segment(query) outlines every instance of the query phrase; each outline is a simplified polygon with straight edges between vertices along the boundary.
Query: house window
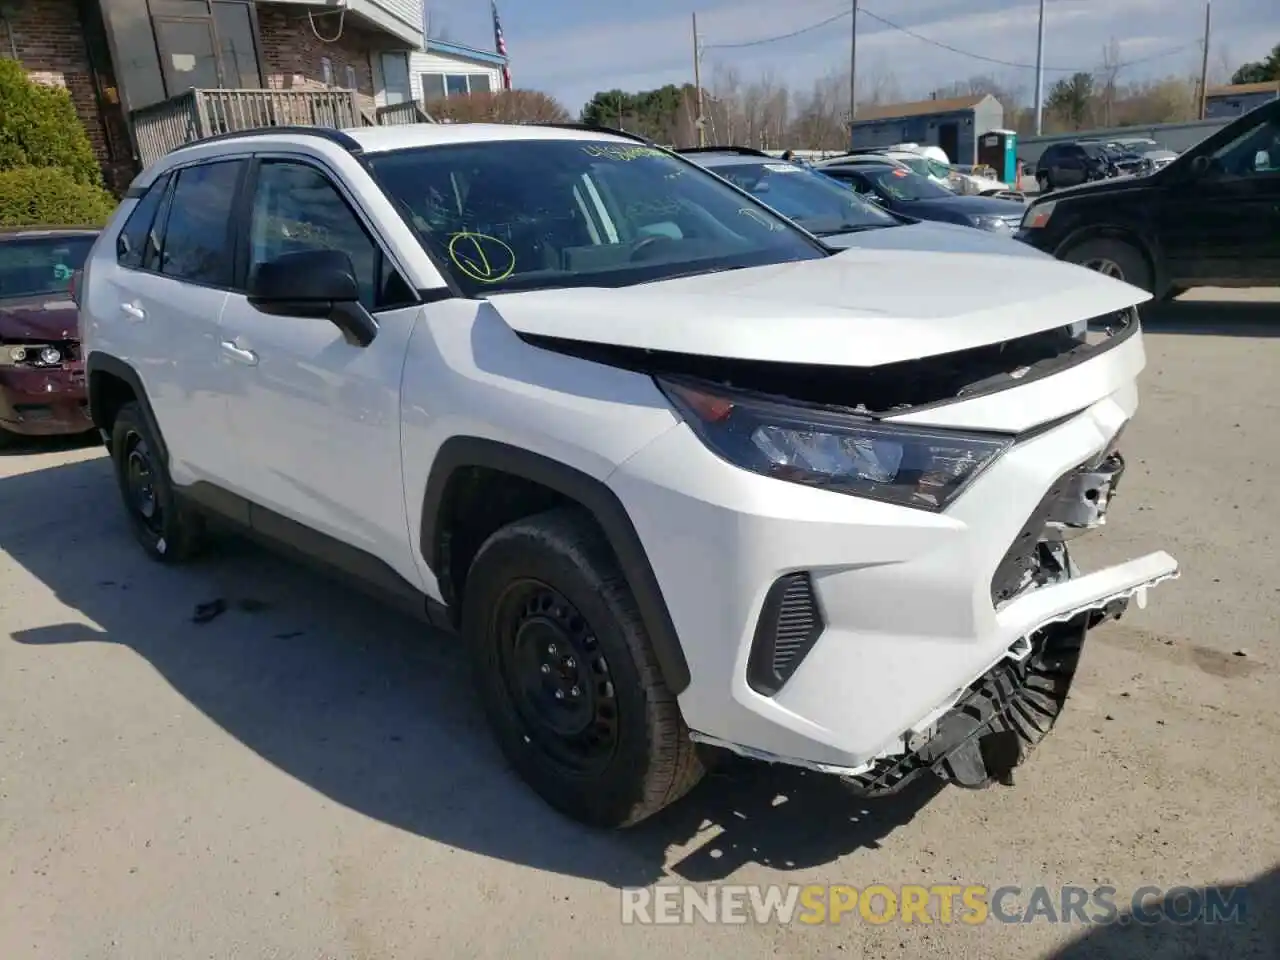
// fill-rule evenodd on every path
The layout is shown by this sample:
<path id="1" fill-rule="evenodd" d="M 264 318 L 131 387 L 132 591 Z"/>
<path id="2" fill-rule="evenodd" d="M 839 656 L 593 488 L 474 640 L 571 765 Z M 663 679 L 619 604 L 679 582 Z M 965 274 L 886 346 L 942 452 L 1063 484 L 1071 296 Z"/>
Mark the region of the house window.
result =
<path id="1" fill-rule="evenodd" d="M 322 57 L 320 61 L 321 67 L 321 76 L 323 84 L 327 87 L 333 86 L 333 67 L 331 59 L 327 57 Z"/>
<path id="2" fill-rule="evenodd" d="M 423 73 L 421 77 L 423 97 L 426 101 L 456 96 L 464 96 L 474 93 L 488 93 L 492 91 L 492 82 L 489 74 L 445 74 Z"/>
<path id="3" fill-rule="evenodd" d="M 354 90 L 359 90 L 356 72 L 354 67 L 349 64 L 345 66 L 345 79 L 347 88 Z"/>

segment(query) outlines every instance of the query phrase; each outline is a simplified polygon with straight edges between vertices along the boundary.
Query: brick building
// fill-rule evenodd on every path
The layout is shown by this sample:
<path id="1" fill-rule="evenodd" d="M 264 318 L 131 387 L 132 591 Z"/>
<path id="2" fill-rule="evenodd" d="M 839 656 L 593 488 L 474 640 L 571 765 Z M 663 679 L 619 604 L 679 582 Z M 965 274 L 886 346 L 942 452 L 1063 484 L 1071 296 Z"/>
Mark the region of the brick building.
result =
<path id="1" fill-rule="evenodd" d="M 120 190 L 138 168 L 137 123 L 149 112 L 194 90 L 277 91 L 355 90 L 359 113 L 370 119 L 376 107 L 413 99 L 408 55 L 424 48 L 422 0 L 341 0 L 338 4 L 236 0 L 26 0 L 12 9 L 0 0 L 0 55 L 16 57 L 35 79 L 67 87 L 110 184 Z"/>

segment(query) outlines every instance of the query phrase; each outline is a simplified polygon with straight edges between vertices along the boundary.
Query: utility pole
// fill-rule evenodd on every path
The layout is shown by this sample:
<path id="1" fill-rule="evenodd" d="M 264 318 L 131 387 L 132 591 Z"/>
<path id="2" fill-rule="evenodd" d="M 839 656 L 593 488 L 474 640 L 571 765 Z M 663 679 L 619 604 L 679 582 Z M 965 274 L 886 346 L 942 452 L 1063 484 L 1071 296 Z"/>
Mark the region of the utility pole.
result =
<path id="1" fill-rule="evenodd" d="M 700 58 L 701 54 L 696 12 L 692 16 L 694 71 L 694 76 L 696 103 L 696 111 L 695 124 L 698 146 L 703 148 L 706 144 L 705 135 L 703 90 L 700 77 Z"/>
<path id="2" fill-rule="evenodd" d="M 853 0 L 850 42 L 850 110 L 849 114 L 850 122 L 850 147 L 852 147 L 852 138 L 853 122 L 856 116 L 856 94 L 857 90 L 856 77 L 856 61 L 858 14 L 858 0 Z"/>
<path id="3" fill-rule="evenodd" d="M 1038 136 L 1042 134 L 1042 115 L 1044 95 L 1044 56 L 1045 34 L 1045 0 L 1039 0 L 1039 19 L 1035 90 L 1035 107 L 1034 111 L 1035 123 L 1035 134 Z"/>
<path id="4" fill-rule="evenodd" d="M 1204 37 L 1203 46 L 1202 71 L 1200 81 L 1199 116 L 1201 120 L 1206 119 L 1207 109 L 1207 84 L 1210 42 L 1211 22 L 1211 0 L 1206 0 Z"/>

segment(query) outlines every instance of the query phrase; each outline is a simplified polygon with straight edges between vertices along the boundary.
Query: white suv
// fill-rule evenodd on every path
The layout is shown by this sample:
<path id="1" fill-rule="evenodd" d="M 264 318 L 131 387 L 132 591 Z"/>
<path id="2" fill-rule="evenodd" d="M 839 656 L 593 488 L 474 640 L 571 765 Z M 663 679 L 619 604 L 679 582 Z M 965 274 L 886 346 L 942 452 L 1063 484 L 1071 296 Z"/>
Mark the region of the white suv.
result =
<path id="1" fill-rule="evenodd" d="M 925 770 L 970 787 L 1003 780 L 1059 714 L 1085 632 L 1178 569 L 1164 552 L 1084 575 L 1069 561 L 1066 540 L 1101 523 L 1123 465 L 1115 442 L 1135 411 L 1144 351 L 1134 309 L 1148 294 L 1093 272 L 1044 258 L 889 249 L 831 250 L 751 197 L 685 159 L 641 141 L 594 128 L 455 124 L 335 131 L 282 128 L 209 140 L 176 150 L 139 176 L 88 259 L 79 298 L 93 419 L 109 444 L 131 525 L 144 549 L 163 562 L 191 557 L 214 517 L 327 562 L 351 579 L 387 589 L 462 634 L 484 705 L 505 755 L 543 797 L 570 816 L 598 825 L 631 825 L 687 792 L 701 775 L 705 744 L 839 776 L 859 792 L 889 792 Z"/>

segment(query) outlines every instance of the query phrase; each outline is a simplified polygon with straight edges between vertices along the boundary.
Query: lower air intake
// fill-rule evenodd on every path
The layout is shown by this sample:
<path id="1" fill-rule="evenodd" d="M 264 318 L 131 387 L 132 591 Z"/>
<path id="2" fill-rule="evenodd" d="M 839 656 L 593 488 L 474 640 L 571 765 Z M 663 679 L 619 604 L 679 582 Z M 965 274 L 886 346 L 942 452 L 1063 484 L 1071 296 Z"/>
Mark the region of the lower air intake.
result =
<path id="1" fill-rule="evenodd" d="M 756 630 L 748 666 L 748 684 L 756 691 L 767 696 L 775 695 L 795 671 L 814 645 L 825 627 L 809 575 L 806 571 L 782 576 L 771 586 L 765 599 Z"/>

